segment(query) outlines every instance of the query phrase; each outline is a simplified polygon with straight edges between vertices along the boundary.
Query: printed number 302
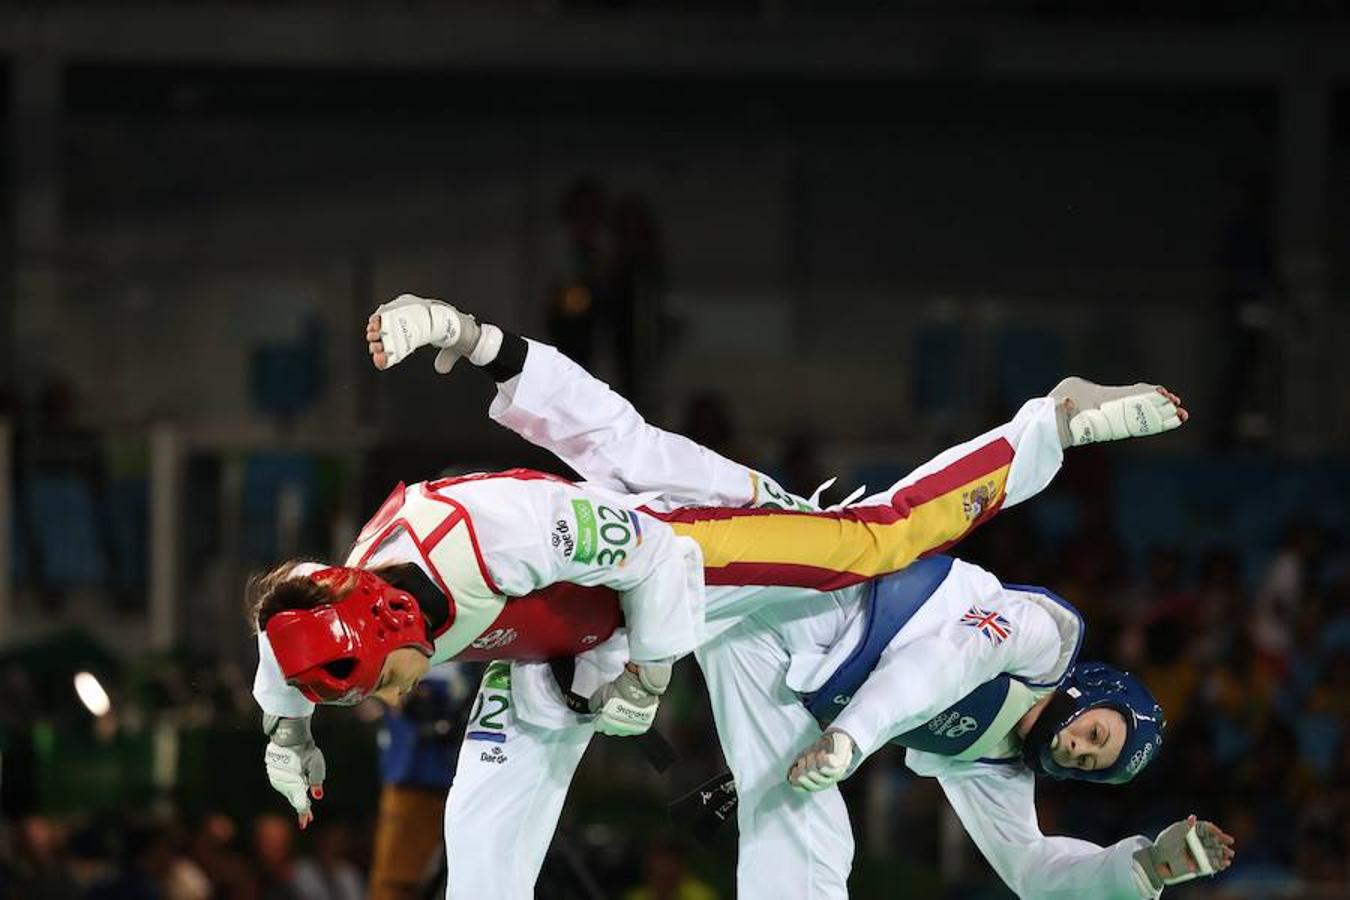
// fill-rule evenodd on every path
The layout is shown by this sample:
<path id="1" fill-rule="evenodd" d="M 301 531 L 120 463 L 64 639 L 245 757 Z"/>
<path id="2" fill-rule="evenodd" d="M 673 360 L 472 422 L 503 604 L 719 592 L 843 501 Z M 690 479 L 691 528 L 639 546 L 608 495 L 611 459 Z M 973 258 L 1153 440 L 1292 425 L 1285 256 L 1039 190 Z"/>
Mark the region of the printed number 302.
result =
<path id="1" fill-rule="evenodd" d="M 609 545 L 599 551 L 596 557 L 596 562 L 601 565 L 621 565 L 626 559 L 626 550 L 620 549 L 630 543 L 633 537 L 633 528 L 629 515 L 626 511 L 602 505 L 597 505 L 597 511 L 600 522 L 599 535 L 602 542 Z"/>

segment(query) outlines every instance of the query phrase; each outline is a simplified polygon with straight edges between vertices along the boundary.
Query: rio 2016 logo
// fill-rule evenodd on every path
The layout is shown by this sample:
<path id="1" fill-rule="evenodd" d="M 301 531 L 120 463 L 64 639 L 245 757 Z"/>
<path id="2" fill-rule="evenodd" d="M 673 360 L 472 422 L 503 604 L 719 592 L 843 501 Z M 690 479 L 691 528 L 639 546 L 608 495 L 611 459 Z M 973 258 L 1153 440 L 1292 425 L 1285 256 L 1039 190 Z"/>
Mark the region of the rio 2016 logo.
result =
<path id="1" fill-rule="evenodd" d="M 970 716 L 961 715 L 958 711 L 947 711 L 936 716 L 926 724 L 927 729 L 936 736 L 950 738 L 956 738 L 961 737 L 975 730 L 980 726 L 978 720 Z"/>
<path id="2" fill-rule="evenodd" d="M 1134 753 L 1126 767 L 1128 774 L 1132 777 L 1138 773 L 1148 762 L 1152 754 L 1155 745 L 1151 741 L 1139 750 Z"/>
<path id="3" fill-rule="evenodd" d="M 962 716 L 957 723 L 948 728 L 943 733 L 945 737 L 952 738 L 960 737 L 975 730 L 979 727 L 979 721 L 969 716 Z"/>

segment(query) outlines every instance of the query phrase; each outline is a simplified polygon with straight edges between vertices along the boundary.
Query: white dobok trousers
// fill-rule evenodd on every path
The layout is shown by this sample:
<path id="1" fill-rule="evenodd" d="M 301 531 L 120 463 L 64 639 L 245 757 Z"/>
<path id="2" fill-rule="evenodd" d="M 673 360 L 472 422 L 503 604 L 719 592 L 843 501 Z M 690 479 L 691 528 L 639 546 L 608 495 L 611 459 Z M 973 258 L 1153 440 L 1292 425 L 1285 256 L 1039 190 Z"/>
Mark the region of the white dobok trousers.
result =
<path id="1" fill-rule="evenodd" d="M 741 900 L 833 900 L 846 897 L 854 846 L 847 808 L 837 788 L 811 794 L 791 789 L 785 775 L 797 754 L 821 736 L 820 727 L 785 682 L 789 654 L 772 631 L 748 620 L 696 652 L 708 686 L 723 750 L 737 783 L 739 842 L 737 897 Z M 482 721 L 486 715 L 501 740 L 465 739 L 446 808 L 445 835 L 449 867 L 448 896 L 450 900 L 530 900 L 573 776 L 595 730 L 589 724 L 544 728 L 532 726 L 516 717 L 506 692 L 485 687 L 483 702 L 467 733 L 487 734 Z"/>

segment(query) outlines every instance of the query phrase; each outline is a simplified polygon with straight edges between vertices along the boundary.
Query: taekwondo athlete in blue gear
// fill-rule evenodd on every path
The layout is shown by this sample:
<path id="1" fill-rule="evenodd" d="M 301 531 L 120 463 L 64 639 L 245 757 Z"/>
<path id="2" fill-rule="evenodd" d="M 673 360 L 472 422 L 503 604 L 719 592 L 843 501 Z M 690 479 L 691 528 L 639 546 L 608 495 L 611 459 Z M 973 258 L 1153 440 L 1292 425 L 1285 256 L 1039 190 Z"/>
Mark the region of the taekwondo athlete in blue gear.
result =
<path id="1" fill-rule="evenodd" d="M 933 557 L 871 584 L 836 643 L 824 648 L 810 646 L 794 622 L 770 623 L 788 652 L 786 686 L 794 688 L 825 734 L 793 762 L 788 781 L 809 791 L 826 791 L 884 743 L 907 747 L 906 762 L 917 774 L 936 776 L 968 832 L 1005 882 L 1023 897 L 1152 898 L 1163 885 L 1224 867 L 1227 852 L 1217 828 L 1192 823 L 1153 842 L 1133 836 L 1108 847 L 1041 834 L 1035 820 L 1034 773 L 1120 784 L 1134 778 L 1155 755 L 1162 741 L 1163 712 L 1139 678 L 1104 664 L 1076 660 L 1084 631 L 1081 618 L 1067 602 L 1041 587 L 1002 584 L 980 568 L 948 557 Z M 1087 749 L 1088 769 L 1054 748 L 1078 740 L 1066 730 L 1091 710 L 1116 713 L 1100 746 Z M 818 860 L 833 885 L 806 893 L 810 897 L 844 897 L 847 861 L 825 850 Z M 714 694 L 724 682 L 715 647 L 701 652 Z M 746 847 L 743 830 L 741 885 L 764 880 L 746 869 L 744 860 L 769 855 Z M 734 771 L 750 754 L 730 746 L 725 750 Z M 1184 867 L 1198 859 L 1194 874 Z"/>
<path id="2" fill-rule="evenodd" d="M 1127 783 L 1145 767 L 1161 746 L 1165 720 L 1162 709 L 1142 681 L 1130 673 L 1099 662 L 1076 663 L 1076 646 L 1073 664 L 1022 742 L 1021 757 L 1036 773 L 1103 783 Z M 954 560 L 938 555 L 913 564 L 905 571 L 873 582 L 864 600 L 865 631 L 859 644 L 817 690 L 802 699 L 823 729 L 828 728 L 869 676 L 887 646 L 946 578 Z M 1046 688 L 1005 672 L 983 683 L 923 724 L 890 739 L 889 743 L 937 755 L 993 762 L 983 751 L 997 747 L 1028 711 L 1027 701 Z M 1051 749 L 1058 733 L 1089 709 L 1110 708 L 1122 715 L 1128 732 L 1113 764 L 1097 770 L 1067 767 L 1056 762 Z M 1009 632 L 1006 618 L 989 611 L 962 623 Z M 1041 593 L 1069 611 L 1073 607 L 1047 589 L 1017 584 L 1018 591 Z"/>

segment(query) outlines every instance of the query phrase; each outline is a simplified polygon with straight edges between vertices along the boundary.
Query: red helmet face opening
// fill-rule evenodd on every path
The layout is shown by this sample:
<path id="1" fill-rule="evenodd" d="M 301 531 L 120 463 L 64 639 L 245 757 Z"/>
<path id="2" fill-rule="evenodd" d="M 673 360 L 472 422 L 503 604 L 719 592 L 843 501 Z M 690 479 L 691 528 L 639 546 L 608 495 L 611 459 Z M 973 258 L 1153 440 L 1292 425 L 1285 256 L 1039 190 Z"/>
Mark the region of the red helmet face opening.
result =
<path id="1" fill-rule="evenodd" d="M 350 705 L 361 702 L 373 692 L 390 651 L 411 645 L 430 657 L 434 651 L 422 612 L 411 594 L 397 589 L 370 572 L 354 568 L 334 567 L 315 572 L 307 577 L 335 591 L 347 589 L 336 601 L 305 610 L 288 610 L 272 615 L 265 628 L 284 678 L 315 703 Z"/>

